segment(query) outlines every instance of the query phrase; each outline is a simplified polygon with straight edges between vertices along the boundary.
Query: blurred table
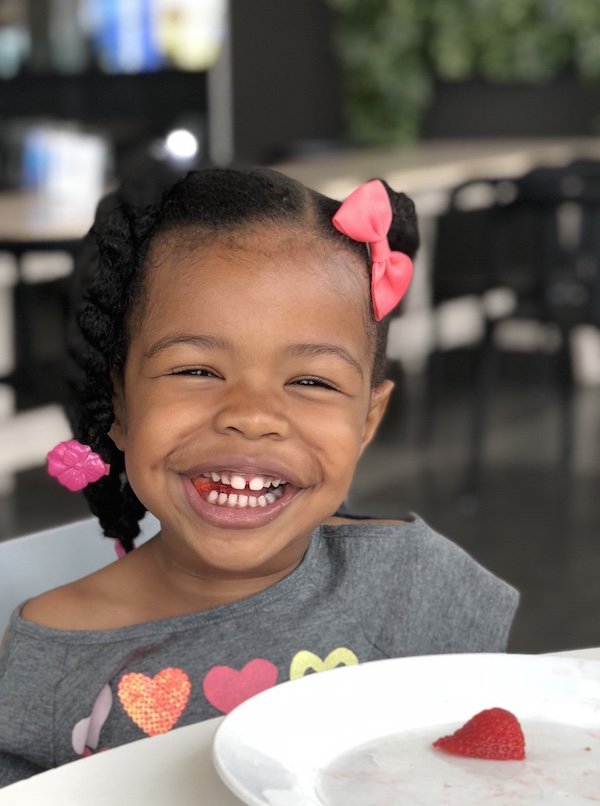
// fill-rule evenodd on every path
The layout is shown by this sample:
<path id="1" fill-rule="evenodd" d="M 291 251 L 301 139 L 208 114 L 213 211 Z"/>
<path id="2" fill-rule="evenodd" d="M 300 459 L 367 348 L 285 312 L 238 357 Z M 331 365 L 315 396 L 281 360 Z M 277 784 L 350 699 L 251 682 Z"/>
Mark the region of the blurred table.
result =
<path id="1" fill-rule="evenodd" d="M 66 241 L 80 239 L 90 227 L 93 221 L 97 199 L 66 201 L 58 201 L 46 196 L 26 191 L 0 191 L 0 242 L 8 241 L 33 244 L 37 242 Z"/>
<path id="2" fill-rule="evenodd" d="M 427 215 L 443 212 L 447 192 L 460 183 L 478 178 L 519 176 L 536 167 L 564 165 L 575 159 L 600 159 L 600 138 L 555 138 L 551 139 L 538 139 L 426 141 L 411 147 L 343 151 L 298 159 L 276 165 L 277 169 L 326 195 L 342 200 L 360 184 L 373 178 L 383 178 L 395 189 L 418 199 L 417 213 Z"/>
<path id="3" fill-rule="evenodd" d="M 211 758 L 212 739 L 224 717 L 219 717 L 178 729 L 162 735 L 142 740 L 62 766 L 0 790 L 0 806 L 114 806 L 132 806 L 137 803 L 147 806 L 238 806 L 242 803 L 222 782 L 214 768 Z M 600 660 L 600 647 L 552 654 Z"/>

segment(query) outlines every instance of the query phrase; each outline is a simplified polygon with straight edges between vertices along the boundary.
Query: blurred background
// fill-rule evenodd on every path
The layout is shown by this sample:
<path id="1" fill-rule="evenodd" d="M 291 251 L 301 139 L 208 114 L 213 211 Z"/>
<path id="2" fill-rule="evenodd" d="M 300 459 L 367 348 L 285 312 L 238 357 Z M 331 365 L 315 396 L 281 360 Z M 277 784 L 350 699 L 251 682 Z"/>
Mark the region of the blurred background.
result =
<path id="1" fill-rule="evenodd" d="M 391 330 L 388 352 L 395 391 L 383 428 L 359 466 L 347 506 L 356 512 L 397 518 L 413 510 L 522 592 L 522 603 L 511 638 L 511 651 L 540 652 L 600 645 L 600 274 L 600 5 L 583 0 L 285 0 L 0 0 L 0 541 L 90 516 L 83 498 L 61 487 L 45 473 L 45 452 L 70 435 L 62 407 L 65 401 L 66 320 L 72 267 L 101 195 L 121 182 L 140 195 L 198 166 L 255 163 L 274 166 L 340 200 L 363 181 L 379 176 L 415 199 L 423 239 L 413 285 Z"/>

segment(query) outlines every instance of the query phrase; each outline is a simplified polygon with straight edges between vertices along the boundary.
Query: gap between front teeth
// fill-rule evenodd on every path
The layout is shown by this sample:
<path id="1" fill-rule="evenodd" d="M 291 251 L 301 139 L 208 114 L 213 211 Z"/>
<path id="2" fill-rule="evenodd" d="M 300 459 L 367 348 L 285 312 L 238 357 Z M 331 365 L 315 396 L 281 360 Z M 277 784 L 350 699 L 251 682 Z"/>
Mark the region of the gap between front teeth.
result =
<path id="1" fill-rule="evenodd" d="M 227 485 L 237 490 L 243 490 L 247 487 L 253 491 L 258 491 L 264 488 L 269 487 L 276 489 L 283 483 L 281 479 L 271 479 L 258 475 L 251 477 L 247 483 L 245 477 L 236 473 L 219 472 L 214 472 L 203 474 L 207 477 L 211 478 L 213 482 Z"/>

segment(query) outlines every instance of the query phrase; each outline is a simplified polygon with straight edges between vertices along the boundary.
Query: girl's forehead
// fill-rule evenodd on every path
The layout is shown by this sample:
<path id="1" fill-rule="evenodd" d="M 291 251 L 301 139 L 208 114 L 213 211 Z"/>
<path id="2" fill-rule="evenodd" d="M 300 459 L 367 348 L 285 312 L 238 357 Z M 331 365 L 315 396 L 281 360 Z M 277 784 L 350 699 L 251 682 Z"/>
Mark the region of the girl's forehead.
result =
<path id="1" fill-rule="evenodd" d="M 366 267 L 358 256 L 325 239 L 277 227 L 261 227 L 258 231 L 203 239 L 186 234 L 181 238 L 176 232 L 153 246 L 147 264 L 144 320 L 148 324 L 180 315 L 199 322 L 218 319 L 219 324 L 236 323 L 236 316 L 251 319 L 261 315 L 278 319 L 289 327 L 301 327 L 304 321 L 325 326 L 325 316 L 331 326 L 345 328 L 350 321 L 361 343 L 368 337 L 370 314 L 368 277 Z"/>
<path id="2" fill-rule="evenodd" d="M 229 276 L 250 286 L 259 285 L 270 275 L 276 275 L 280 284 L 314 283 L 337 290 L 345 299 L 358 301 L 368 309 L 369 282 L 366 266 L 355 253 L 324 237 L 290 228 L 263 225 L 255 230 L 211 235 L 206 238 L 190 232 L 172 233 L 152 247 L 147 263 L 146 286 L 152 297 L 154 292 L 162 296 L 165 286 L 172 287 L 174 282 L 184 284 L 201 282 L 212 275 L 222 278 Z"/>

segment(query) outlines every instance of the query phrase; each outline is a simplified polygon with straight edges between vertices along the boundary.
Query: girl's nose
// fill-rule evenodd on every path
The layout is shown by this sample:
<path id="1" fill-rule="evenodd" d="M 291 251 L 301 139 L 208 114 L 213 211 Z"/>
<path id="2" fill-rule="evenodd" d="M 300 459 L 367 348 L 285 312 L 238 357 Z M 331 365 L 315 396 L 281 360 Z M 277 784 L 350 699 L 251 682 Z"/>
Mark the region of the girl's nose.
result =
<path id="1" fill-rule="evenodd" d="M 265 437 L 285 438 L 289 431 L 289 424 L 280 399 L 276 393 L 250 389 L 247 385 L 240 384 L 229 389 L 220 406 L 215 416 L 214 422 L 216 430 L 223 433 L 237 432 L 249 439 L 259 439 Z"/>

